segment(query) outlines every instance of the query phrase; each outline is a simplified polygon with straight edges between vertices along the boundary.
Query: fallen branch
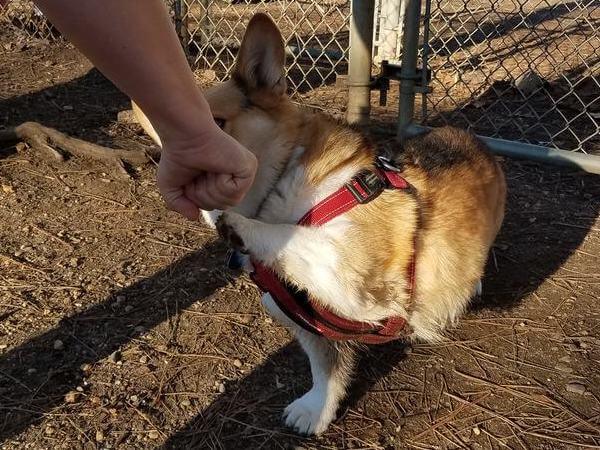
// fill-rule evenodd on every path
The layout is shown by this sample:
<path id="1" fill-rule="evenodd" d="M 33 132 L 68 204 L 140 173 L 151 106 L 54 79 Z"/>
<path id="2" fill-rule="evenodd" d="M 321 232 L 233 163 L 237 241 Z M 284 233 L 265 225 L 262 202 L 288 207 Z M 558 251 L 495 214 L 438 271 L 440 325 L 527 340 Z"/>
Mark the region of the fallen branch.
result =
<path id="1" fill-rule="evenodd" d="M 18 126 L 10 129 L 0 131 L 0 143 L 19 141 L 25 142 L 32 148 L 48 155 L 53 159 L 61 162 L 65 160 L 65 154 L 96 159 L 113 168 L 122 176 L 129 177 L 124 163 L 135 165 L 145 164 L 160 154 L 160 150 L 126 150 L 109 148 L 71 137 L 55 129 L 47 127 L 35 122 L 25 122 Z"/>

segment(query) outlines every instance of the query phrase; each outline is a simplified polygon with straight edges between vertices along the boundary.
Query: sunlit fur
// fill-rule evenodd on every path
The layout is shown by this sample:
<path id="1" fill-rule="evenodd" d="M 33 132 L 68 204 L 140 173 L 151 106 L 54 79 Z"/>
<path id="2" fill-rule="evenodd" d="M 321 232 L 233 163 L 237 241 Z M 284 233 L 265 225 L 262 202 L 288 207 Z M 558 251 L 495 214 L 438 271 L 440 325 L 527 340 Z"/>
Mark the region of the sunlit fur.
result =
<path id="1" fill-rule="evenodd" d="M 267 16 L 259 14 L 251 20 L 242 44 L 232 79 L 209 89 L 206 95 L 214 116 L 226 121 L 225 130 L 258 156 L 259 168 L 254 185 L 242 204 L 221 216 L 220 224 L 238 236 L 252 256 L 275 270 L 279 275 L 308 292 L 314 300 L 349 319 L 374 322 L 398 314 L 406 318 L 412 331 L 411 338 L 432 341 L 439 340 L 445 327 L 455 322 L 478 289 L 490 247 L 502 223 L 506 191 L 504 178 L 498 163 L 471 134 L 447 126 L 406 142 L 393 158 L 403 167 L 403 175 L 413 188 L 408 191 L 387 191 L 370 203 L 359 206 L 321 227 L 300 227 L 295 224 L 311 207 L 336 190 L 362 169 L 372 167 L 376 151 L 361 134 L 331 120 L 327 116 L 298 107 L 285 94 L 283 43 L 279 31 Z M 300 432 L 311 434 L 325 431 L 348 385 L 355 353 L 352 345 L 333 343 L 300 329 L 282 314 L 267 295 L 262 301 L 265 307 L 296 334 L 310 358 L 314 385 L 312 391 L 285 409 L 286 423 Z M 413 250 L 417 261 L 414 293 L 408 295 L 408 268 Z M 151 126 L 141 118 L 144 126 L 151 135 Z M 212 213 L 212 223 L 218 214 Z"/>

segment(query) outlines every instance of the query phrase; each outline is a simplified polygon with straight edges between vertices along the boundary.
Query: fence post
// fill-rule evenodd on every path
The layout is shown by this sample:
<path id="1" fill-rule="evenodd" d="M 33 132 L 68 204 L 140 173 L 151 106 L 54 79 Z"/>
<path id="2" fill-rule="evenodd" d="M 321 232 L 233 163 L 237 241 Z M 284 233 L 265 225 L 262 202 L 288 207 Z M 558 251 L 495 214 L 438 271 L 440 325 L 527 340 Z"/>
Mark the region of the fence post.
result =
<path id="1" fill-rule="evenodd" d="M 351 0 L 352 12 L 350 22 L 350 44 L 348 78 L 348 85 L 347 122 L 354 124 L 364 124 L 368 122 L 370 113 L 371 75 L 374 13 L 374 0 Z"/>
<path id="2" fill-rule="evenodd" d="M 419 41 L 421 0 L 402 0 L 406 2 L 406 7 L 403 19 L 402 52 L 400 90 L 399 108 L 397 128 L 397 132 L 398 138 L 402 139 L 408 126 L 410 125 L 414 117 L 415 95 L 416 95 L 415 84 L 418 80 L 417 71 L 417 62 Z"/>
<path id="3" fill-rule="evenodd" d="M 188 8 L 187 4 L 185 0 L 175 0 L 173 6 L 175 25 L 176 32 L 179 38 L 182 45 L 187 58 L 189 59 L 189 41 L 190 37 L 189 32 L 187 25 L 188 21 Z"/>

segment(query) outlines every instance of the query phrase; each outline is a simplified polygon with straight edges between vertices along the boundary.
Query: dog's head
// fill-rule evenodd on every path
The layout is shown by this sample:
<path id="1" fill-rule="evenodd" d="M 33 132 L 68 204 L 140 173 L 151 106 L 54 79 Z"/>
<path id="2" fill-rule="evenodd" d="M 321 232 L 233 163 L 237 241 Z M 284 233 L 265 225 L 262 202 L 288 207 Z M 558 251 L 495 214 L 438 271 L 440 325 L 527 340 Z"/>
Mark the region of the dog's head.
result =
<path id="1" fill-rule="evenodd" d="M 286 95 L 285 62 L 285 53 L 283 40 L 280 31 L 268 16 L 258 13 L 251 19 L 245 32 L 232 75 L 230 79 L 207 90 L 205 94 L 216 122 L 230 135 L 255 153 L 260 153 L 261 147 L 268 147 L 281 133 L 280 125 L 291 103 Z"/>

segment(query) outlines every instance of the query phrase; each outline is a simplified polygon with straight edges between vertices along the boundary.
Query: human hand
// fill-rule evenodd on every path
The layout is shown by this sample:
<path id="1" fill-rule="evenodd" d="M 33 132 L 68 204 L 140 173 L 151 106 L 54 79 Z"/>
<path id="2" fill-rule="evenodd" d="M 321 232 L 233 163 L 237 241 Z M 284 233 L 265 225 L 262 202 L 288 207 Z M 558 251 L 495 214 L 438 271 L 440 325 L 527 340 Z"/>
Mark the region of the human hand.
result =
<path id="1" fill-rule="evenodd" d="M 257 166 L 256 157 L 212 122 L 203 132 L 188 137 L 164 138 L 162 151 L 158 171 L 158 187 L 168 207 L 190 219 L 195 220 L 199 219 L 199 210 L 227 209 L 239 203 L 252 185 Z"/>

